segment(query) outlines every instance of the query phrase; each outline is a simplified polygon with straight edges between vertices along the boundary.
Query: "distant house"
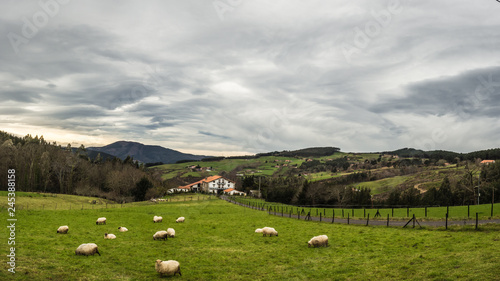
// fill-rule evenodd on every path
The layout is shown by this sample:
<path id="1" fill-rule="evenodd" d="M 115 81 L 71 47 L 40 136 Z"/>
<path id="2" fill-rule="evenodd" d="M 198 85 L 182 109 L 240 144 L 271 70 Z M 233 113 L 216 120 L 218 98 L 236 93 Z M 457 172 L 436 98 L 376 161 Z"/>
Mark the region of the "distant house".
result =
<path id="1" fill-rule="evenodd" d="M 172 188 L 167 190 L 167 193 L 171 194 L 174 193 L 188 192 L 192 190 L 191 189 L 187 187 L 183 186 L 181 186 L 177 188 Z"/>
<path id="2" fill-rule="evenodd" d="M 487 165 L 495 163 L 495 160 L 483 160 L 479 163 L 482 164 L 483 164 Z"/>
<path id="3" fill-rule="evenodd" d="M 246 193 L 242 192 L 239 191 L 234 189 L 235 188 L 231 188 L 227 189 L 223 191 L 225 195 L 226 194 L 231 195 L 231 196 L 234 195 L 246 196 Z"/>
<path id="4" fill-rule="evenodd" d="M 261 194 L 259 190 L 250 190 L 250 195 L 254 197 L 261 198 Z"/>
<path id="5" fill-rule="evenodd" d="M 196 192 L 203 191 L 209 193 L 216 193 L 221 192 L 226 189 L 235 187 L 235 182 L 232 181 L 221 176 L 215 175 L 217 176 L 212 176 L 208 177 L 196 182 L 183 186 L 179 186 L 178 189 L 187 189 L 191 191 Z"/>

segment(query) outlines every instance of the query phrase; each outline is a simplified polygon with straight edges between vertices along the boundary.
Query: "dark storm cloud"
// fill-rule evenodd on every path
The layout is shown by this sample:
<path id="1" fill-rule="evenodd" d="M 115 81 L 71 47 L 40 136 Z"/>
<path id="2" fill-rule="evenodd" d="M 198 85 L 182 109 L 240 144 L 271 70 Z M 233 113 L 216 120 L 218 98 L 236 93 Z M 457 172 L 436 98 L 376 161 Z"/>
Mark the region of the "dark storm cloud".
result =
<path id="1" fill-rule="evenodd" d="M 422 115 L 437 115 L 439 116 L 449 114 L 464 118 L 496 117 L 500 117 L 500 67 L 489 68 L 474 70 L 452 76 L 440 77 L 435 79 L 422 81 L 410 84 L 402 88 L 404 97 L 389 99 L 372 107 L 371 110 L 377 113 L 383 113 L 396 111 L 401 112 L 411 112 Z"/>

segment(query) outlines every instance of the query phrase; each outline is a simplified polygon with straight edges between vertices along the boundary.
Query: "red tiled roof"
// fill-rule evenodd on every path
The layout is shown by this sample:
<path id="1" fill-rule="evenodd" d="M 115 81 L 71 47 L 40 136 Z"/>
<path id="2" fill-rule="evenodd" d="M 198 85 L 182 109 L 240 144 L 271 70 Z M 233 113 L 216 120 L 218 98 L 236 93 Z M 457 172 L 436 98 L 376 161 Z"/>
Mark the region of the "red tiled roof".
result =
<path id="1" fill-rule="evenodd" d="M 495 163 L 495 160 L 484 160 L 480 162 L 481 164 L 490 163 Z"/>
<path id="2" fill-rule="evenodd" d="M 230 192 L 236 189 L 230 188 L 223 191 L 226 192 Z"/>
<path id="3" fill-rule="evenodd" d="M 177 188 L 182 188 L 189 189 L 194 185 L 204 183 L 208 183 L 216 180 L 222 178 L 226 179 L 227 181 L 234 182 L 232 181 L 227 179 L 221 176 L 217 175 L 216 176 L 212 176 L 208 177 L 196 182 L 184 186 L 180 186 Z"/>

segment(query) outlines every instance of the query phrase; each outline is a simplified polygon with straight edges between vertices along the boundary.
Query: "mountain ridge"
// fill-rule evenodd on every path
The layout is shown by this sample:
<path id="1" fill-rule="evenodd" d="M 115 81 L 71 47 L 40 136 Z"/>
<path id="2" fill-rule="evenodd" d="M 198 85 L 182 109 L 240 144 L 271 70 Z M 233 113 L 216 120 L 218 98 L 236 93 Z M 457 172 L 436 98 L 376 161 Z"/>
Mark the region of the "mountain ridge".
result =
<path id="1" fill-rule="evenodd" d="M 200 160 L 209 156 L 189 154 L 157 145 L 146 145 L 138 142 L 128 141 L 118 141 L 102 147 L 87 147 L 88 150 L 103 152 L 113 155 L 123 160 L 128 156 L 143 163 L 158 163 L 171 164 L 183 160 Z"/>

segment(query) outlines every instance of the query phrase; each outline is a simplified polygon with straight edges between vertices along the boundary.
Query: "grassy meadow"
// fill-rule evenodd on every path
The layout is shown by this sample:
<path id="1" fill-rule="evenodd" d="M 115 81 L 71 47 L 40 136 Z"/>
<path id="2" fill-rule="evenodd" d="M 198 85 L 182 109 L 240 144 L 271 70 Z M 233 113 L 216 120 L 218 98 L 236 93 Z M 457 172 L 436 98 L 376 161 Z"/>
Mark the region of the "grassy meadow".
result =
<path id="1" fill-rule="evenodd" d="M 0 275 L 0 280 L 158 280 L 159 276 L 154 267 L 155 259 L 180 261 L 182 276 L 164 277 L 163 280 L 496 280 L 500 274 L 500 225 L 485 225 L 478 232 L 462 226 L 446 231 L 438 229 L 410 229 L 318 223 L 271 216 L 264 212 L 242 207 L 220 200 L 181 201 L 153 205 L 134 205 L 124 204 L 122 208 L 55 210 L 16 210 L 16 275 L 7 272 L 8 266 L 4 261 Z M 102 256 L 76 256 L 74 251 L 81 243 L 96 243 Z M 308 248 L 306 242 L 312 237 L 321 234 L 329 235 L 330 246 L 326 248 Z M 152 236 L 157 230 L 165 230 L 169 227 L 176 229 L 176 237 L 163 241 L 153 241 Z M 274 227 L 279 233 L 279 237 L 263 237 L 254 230 L 265 226 Z M 55 234 L 60 225 L 68 225 L 70 230 L 67 235 Z M 103 216 L 107 218 L 107 225 L 95 225 L 96 218 Z M 104 240 L 104 232 L 115 233 L 117 240 Z M 154 215 L 163 216 L 163 222 L 155 224 L 151 221 Z M 7 232 L 4 227 L 1 238 L 7 249 Z M 175 223 L 175 219 L 180 216 L 186 217 L 185 223 Z M 118 226 L 126 226 L 130 231 L 123 233 L 118 231 Z M 6 210 L 2 208 L 1 215 L 6 218 Z M 1 195 L 0 200 L 6 201 L 6 197 Z"/>

